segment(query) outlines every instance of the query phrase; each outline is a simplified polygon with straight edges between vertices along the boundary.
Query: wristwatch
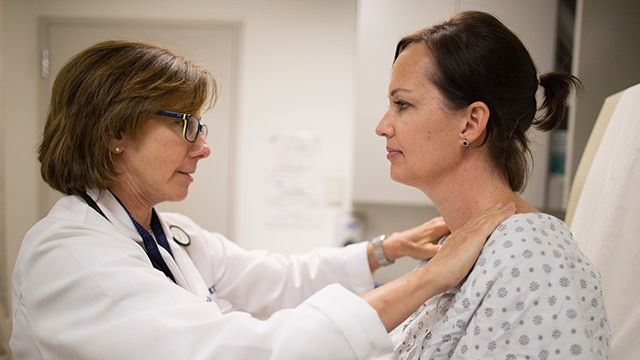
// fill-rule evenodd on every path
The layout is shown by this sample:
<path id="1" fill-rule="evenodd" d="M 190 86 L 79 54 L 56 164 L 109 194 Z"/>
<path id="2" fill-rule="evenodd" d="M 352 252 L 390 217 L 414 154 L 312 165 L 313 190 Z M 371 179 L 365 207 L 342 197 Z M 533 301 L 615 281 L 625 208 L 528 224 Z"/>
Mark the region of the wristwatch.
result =
<path id="1" fill-rule="evenodd" d="M 389 260 L 385 254 L 382 246 L 382 242 L 386 239 L 386 235 L 377 236 L 370 240 L 371 245 L 372 243 L 374 255 L 378 263 L 382 266 L 386 266 L 394 263 L 396 261 Z"/>

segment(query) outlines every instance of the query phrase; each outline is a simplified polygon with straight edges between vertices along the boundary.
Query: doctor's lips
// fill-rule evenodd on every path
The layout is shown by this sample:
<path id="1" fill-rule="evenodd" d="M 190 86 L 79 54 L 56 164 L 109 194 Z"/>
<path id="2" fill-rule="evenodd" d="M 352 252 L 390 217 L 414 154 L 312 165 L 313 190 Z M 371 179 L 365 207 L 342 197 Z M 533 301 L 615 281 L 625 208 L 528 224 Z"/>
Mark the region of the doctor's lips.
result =
<path id="1" fill-rule="evenodd" d="M 403 153 L 399 150 L 389 147 L 386 148 L 387 152 L 387 159 L 391 159 L 393 157 L 397 155 L 401 154 Z"/>
<path id="2" fill-rule="evenodd" d="M 191 180 L 192 182 L 193 180 L 192 174 L 195 172 L 189 172 L 179 171 L 177 172 Z"/>

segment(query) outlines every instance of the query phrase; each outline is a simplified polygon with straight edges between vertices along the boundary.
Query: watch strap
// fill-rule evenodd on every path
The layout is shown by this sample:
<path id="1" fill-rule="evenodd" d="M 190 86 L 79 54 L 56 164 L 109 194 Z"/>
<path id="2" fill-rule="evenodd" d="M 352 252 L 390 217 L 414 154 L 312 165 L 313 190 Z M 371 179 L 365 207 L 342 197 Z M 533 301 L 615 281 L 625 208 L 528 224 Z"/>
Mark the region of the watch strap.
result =
<path id="1" fill-rule="evenodd" d="M 394 263 L 396 261 L 389 260 L 384 251 L 382 246 L 382 242 L 386 239 L 386 235 L 381 235 L 373 238 L 373 239 L 369 240 L 373 247 L 373 252 L 376 259 L 378 263 L 382 266 L 386 266 Z"/>

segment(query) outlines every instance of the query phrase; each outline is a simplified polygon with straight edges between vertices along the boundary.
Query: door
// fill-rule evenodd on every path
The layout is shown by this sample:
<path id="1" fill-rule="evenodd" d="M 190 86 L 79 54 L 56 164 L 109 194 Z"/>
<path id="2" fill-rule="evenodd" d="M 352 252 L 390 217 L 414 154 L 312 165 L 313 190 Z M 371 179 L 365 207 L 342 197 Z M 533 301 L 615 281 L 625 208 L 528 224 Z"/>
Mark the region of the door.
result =
<path id="1" fill-rule="evenodd" d="M 210 70 L 215 76 L 219 88 L 218 98 L 215 108 L 202 116 L 202 120 L 209 128 L 208 142 L 212 150 L 211 156 L 200 162 L 187 198 L 183 202 L 159 204 L 158 210 L 180 212 L 190 217 L 204 228 L 231 236 L 231 208 L 232 204 L 234 127 L 236 80 L 238 24 L 230 23 L 179 21 L 117 21 L 78 19 L 42 19 L 40 24 L 42 59 L 41 119 L 46 119 L 51 87 L 57 73 L 72 56 L 97 42 L 116 39 L 158 43 Z M 61 195 L 43 182 L 39 196 L 42 215 L 46 214 Z"/>

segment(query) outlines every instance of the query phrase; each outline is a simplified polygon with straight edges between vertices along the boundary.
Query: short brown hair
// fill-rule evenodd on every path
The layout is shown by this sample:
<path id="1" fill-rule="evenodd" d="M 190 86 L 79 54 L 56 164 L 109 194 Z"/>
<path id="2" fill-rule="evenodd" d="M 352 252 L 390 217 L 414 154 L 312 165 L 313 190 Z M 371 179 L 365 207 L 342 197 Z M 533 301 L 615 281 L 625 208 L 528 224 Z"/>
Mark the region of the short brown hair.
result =
<path id="1" fill-rule="evenodd" d="M 159 110 L 176 110 L 193 113 L 198 111 L 206 105 L 213 106 L 216 96 L 216 83 L 211 73 L 182 57 L 177 56 L 164 47 L 153 44 L 125 41 L 105 41 L 92 46 L 73 57 L 59 72 L 52 88 L 50 106 L 44 129 L 43 138 L 38 151 L 42 178 L 53 188 L 65 194 L 83 193 L 89 187 L 107 188 L 119 178 L 109 147 L 110 140 L 125 134 L 135 138 L 146 121 Z"/>
<path id="2" fill-rule="evenodd" d="M 435 63 L 435 71 L 426 75 L 440 90 L 449 109 L 459 110 L 477 101 L 484 102 L 491 111 L 483 144 L 487 145 L 493 162 L 514 191 L 522 191 L 526 185 L 529 172 L 528 158 L 530 154 L 526 132 L 533 125 L 546 132 L 559 126 L 564 117 L 567 106 L 566 102 L 571 90 L 581 90 L 582 86 L 579 80 L 571 74 L 560 72 L 551 72 L 538 77 L 535 65 L 528 51 L 516 35 L 493 16 L 487 13 L 475 11 L 465 11 L 457 14 L 447 21 L 404 37 L 397 45 L 395 55 L 396 59 L 403 50 L 412 43 L 421 43 L 426 45 Z M 544 99 L 540 108 L 544 110 L 541 118 L 535 119 L 537 109 L 536 92 L 539 86 L 544 87 Z"/>

